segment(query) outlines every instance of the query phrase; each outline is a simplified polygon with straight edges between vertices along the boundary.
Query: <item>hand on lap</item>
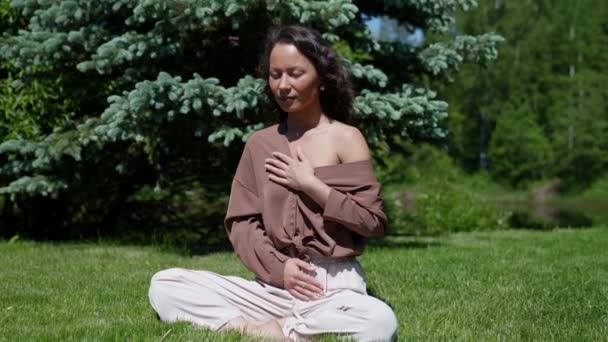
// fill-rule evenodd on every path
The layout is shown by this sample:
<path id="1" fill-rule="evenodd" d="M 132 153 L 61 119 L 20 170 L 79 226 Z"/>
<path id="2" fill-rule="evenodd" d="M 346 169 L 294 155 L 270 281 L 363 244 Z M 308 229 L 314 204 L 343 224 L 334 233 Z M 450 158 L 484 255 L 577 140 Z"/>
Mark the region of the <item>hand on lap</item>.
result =
<path id="1" fill-rule="evenodd" d="M 285 261 L 284 278 L 284 287 L 295 297 L 304 301 L 308 301 L 317 299 L 323 295 L 323 291 L 322 284 L 305 272 L 312 272 L 315 270 L 315 266 L 297 258 L 292 258 Z"/>

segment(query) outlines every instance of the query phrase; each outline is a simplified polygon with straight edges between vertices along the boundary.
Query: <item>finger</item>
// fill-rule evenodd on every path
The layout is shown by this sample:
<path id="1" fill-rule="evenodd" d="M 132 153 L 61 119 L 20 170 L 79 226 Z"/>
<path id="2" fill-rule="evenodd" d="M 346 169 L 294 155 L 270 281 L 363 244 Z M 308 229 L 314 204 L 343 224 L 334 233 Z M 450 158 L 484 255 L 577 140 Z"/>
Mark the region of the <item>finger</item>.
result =
<path id="1" fill-rule="evenodd" d="M 266 158 L 265 160 L 266 164 L 270 164 L 271 165 L 282 169 L 286 169 L 288 165 L 284 162 L 280 160 L 271 158 Z"/>
<path id="2" fill-rule="evenodd" d="M 321 296 L 321 294 L 313 292 L 309 290 L 304 287 L 300 286 L 294 286 L 294 290 L 299 292 L 299 294 L 304 296 L 308 299 L 306 300 L 315 300 L 320 298 Z"/>
<path id="3" fill-rule="evenodd" d="M 295 262 L 298 267 L 307 271 L 311 272 L 315 271 L 316 267 L 313 265 L 305 261 L 300 259 L 296 259 Z"/>
<path id="4" fill-rule="evenodd" d="M 272 174 L 268 174 L 268 179 L 278 184 L 288 186 L 289 184 L 288 180 L 284 178 L 282 178 Z"/>
<path id="5" fill-rule="evenodd" d="M 273 152 L 273 156 L 274 156 L 282 161 L 288 165 L 290 164 L 293 159 L 285 154 L 280 152 Z"/>
<path id="6" fill-rule="evenodd" d="M 304 289 L 312 295 L 316 297 L 318 297 L 323 293 L 322 289 L 317 288 L 316 286 L 312 284 L 305 281 L 300 280 L 295 284 L 303 289 Z"/>
<path id="7" fill-rule="evenodd" d="M 314 300 L 320 297 L 320 295 L 312 292 L 305 288 L 300 286 L 295 286 L 294 289 L 295 290 L 298 292 L 308 300 Z"/>
<path id="8" fill-rule="evenodd" d="M 298 284 L 302 284 L 301 282 L 303 282 L 306 284 L 306 288 L 310 290 L 318 293 L 322 293 L 323 292 L 323 288 L 321 283 L 314 278 L 311 277 L 303 273 L 300 273 L 295 276 L 296 278 L 299 282 Z"/>
<path id="9" fill-rule="evenodd" d="M 277 176 L 281 177 L 282 178 L 287 178 L 287 172 L 271 165 L 266 164 L 265 167 L 268 172 L 271 172 Z"/>
<path id="10" fill-rule="evenodd" d="M 306 296 L 302 294 L 298 291 L 294 289 L 289 289 L 288 291 L 295 297 L 303 301 L 307 301 L 310 300 Z"/>

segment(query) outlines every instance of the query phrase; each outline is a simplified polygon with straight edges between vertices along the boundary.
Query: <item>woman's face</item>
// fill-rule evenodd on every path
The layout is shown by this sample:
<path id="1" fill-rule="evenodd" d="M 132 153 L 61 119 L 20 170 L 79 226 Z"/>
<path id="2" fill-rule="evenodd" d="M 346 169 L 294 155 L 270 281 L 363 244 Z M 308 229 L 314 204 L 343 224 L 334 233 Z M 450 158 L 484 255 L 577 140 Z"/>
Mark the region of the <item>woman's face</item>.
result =
<path id="1" fill-rule="evenodd" d="M 320 79 L 314 66 L 307 57 L 300 53 L 294 45 L 288 44 L 278 43 L 271 49 L 269 64 L 269 75 L 268 80 L 271 91 L 275 99 L 284 112 L 299 112 L 319 105 L 319 93 Z"/>

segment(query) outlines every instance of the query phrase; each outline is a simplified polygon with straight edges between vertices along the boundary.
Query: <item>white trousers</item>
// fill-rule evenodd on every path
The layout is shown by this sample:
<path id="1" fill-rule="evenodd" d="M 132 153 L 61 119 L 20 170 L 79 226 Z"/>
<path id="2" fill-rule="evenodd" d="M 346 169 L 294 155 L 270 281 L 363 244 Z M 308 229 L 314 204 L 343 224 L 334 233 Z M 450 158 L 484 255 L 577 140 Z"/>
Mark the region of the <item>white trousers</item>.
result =
<path id="1" fill-rule="evenodd" d="M 367 294 L 363 271 L 356 259 L 338 261 L 315 257 L 310 262 L 317 267 L 312 275 L 324 286 L 324 294 L 320 299 L 309 301 L 302 301 L 294 297 L 286 290 L 269 285 L 258 279 L 248 280 L 233 276 L 224 276 L 210 272 L 173 268 L 158 272 L 152 278 L 149 293 L 150 303 L 161 319 L 168 322 L 187 321 L 199 326 L 217 330 L 233 319 L 241 317 L 248 321 L 262 323 L 272 319 L 288 317 L 283 327 L 284 335 L 295 341 L 308 339 L 319 334 L 334 334 L 355 339 L 359 341 L 389 341 L 394 338 L 397 328 L 397 320 L 391 308 L 380 300 Z"/>

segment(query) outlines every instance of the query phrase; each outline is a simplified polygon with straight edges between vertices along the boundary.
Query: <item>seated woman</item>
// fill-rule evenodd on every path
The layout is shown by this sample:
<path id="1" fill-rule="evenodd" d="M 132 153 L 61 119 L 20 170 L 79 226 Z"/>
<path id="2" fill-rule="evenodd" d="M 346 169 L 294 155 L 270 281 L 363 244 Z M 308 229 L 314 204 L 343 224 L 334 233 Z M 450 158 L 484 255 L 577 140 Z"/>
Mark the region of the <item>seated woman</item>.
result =
<path id="1" fill-rule="evenodd" d="M 343 66 L 331 46 L 315 30 L 301 26 L 281 26 L 270 31 L 260 62 L 259 71 L 268 82 L 268 89 L 276 101 L 279 123 L 254 133 L 247 141 L 233 181 L 225 224 L 230 240 L 239 258 L 256 276 L 255 281 L 198 270 L 170 269 L 159 272 L 153 276 L 149 292 L 150 303 L 164 322 L 187 321 L 199 326 L 216 330 L 239 329 L 246 333 L 284 340 L 306 340 L 320 334 L 335 334 L 363 341 L 387 341 L 394 337 L 397 327 L 396 317 L 390 307 L 380 300 L 367 294 L 363 270 L 355 257 L 362 253 L 366 238 L 384 236 L 387 220 L 383 210 L 379 184 L 375 177 L 367 144 L 359 130 L 347 124 L 351 116 L 354 91 Z"/>

